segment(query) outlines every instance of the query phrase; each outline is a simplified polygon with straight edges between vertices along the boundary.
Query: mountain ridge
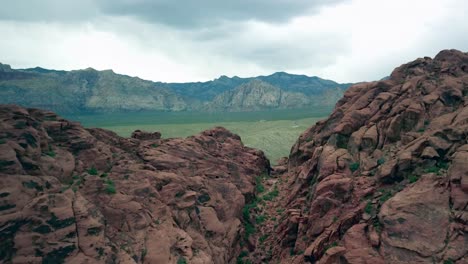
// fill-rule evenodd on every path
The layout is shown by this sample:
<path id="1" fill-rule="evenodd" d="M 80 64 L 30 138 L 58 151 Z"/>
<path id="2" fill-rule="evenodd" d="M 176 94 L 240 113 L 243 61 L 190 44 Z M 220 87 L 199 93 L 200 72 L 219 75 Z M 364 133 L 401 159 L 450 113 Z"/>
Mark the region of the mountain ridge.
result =
<path id="1" fill-rule="evenodd" d="M 51 70 L 39 67 L 24 69 L 12 69 L 8 64 L 0 64 L 0 103 L 15 104 L 27 107 L 38 107 L 61 113 L 72 114 L 92 112 L 133 111 L 149 110 L 162 111 L 213 111 L 219 108 L 213 100 L 221 94 L 233 90 L 242 85 L 256 79 L 260 80 L 286 92 L 296 92 L 304 94 L 308 100 L 300 106 L 311 107 L 322 105 L 329 107 L 333 106 L 336 100 L 326 100 L 327 91 L 331 89 L 343 92 L 351 84 L 341 84 L 314 76 L 297 75 L 280 72 L 265 76 L 252 77 L 246 78 L 221 76 L 211 81 L 204 82 L 172 83 L 155 82 L 116 73 L 112 70 L 106 70 L 100 71 L 90 68 L 69 71 Z M 277 106 L 276 109 L 289 108 L 295 108 L 295 100 Z M 241 111 L 251 111 L 240 107 L 244 104 L 240 101 L 237 106 L 232 108 Z M 269 108 L 256 107 L 257 110 L 264 110 Z"/>

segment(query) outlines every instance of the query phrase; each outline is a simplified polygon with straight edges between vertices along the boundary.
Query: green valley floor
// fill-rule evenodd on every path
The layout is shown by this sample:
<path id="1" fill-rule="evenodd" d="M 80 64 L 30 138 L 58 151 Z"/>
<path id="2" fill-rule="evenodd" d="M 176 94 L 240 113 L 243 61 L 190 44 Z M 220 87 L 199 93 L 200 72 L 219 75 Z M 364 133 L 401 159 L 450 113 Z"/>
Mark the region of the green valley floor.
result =
<path id="1" fill-rule="evenodd" d="M 185 137 L 193 135 L 210 128 L 217 126 L 221 126 L 226 128 L 241 136 L 242 140 L 246 146 L 252 147 L 263 150 L 273 164 L 279 158 L 289 155 L 290 148 L 301 133 L 316 122 L 323 118 L 307 118 L 296 120 L 279 120 L 267 121 L 263 120 L 257 121 L 226 122 L 206 123 L 174 124 L 143 124 L 99 126 L 102 128 L 112 130 L 121 136 L 128 137 L 134 130 L 138 129 L 146 131 L 157 131 L 161 132 L 163 138 L 178 137 Z"/>

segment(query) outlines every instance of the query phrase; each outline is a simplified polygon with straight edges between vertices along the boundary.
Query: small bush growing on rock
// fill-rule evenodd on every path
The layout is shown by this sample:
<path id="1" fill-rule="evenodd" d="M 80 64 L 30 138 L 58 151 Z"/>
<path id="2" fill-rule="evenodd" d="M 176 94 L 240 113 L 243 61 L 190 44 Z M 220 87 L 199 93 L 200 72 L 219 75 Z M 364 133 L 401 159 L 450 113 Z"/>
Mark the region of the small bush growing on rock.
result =
<path id="1" fill-rule="evenodd" d="M 43 187 L 41 185 L 34 181 L 30 180 L 29 182 L 24 182 L 22 183 L 24 187 L 31 189 L 36 189 L 38 191 L 43 191 Z"/>
<path id="2" fill-rule="evenodd" d="M 440 175 L 440 170 L 442 169 L 447 170 L 449 166 L 449 163 L 442 161 L 440 161 L 434 166 L 429 167 L 424 170 L 425 173 L 437 173 L 435 174 Z"/>
<path id="3" fill-rule="evenodd" d="M 75 217 L 72 217 L 64 219 L 59 219 L 53 212 L 50 219 L 46 221 L 50 226 L 56 229 L 61 229 L 69 226 L 74 224 L 76 221 Z"/>
<path id="4" fill-rule="evenodd" d="M 87 231 L 87 235 L 96 236 L 98 236 L 100 234 L 101 230 L 101 228 L 99 227 L 90 227 L 92 228 L 88 228 Z"/>
<path id="5" fill-rule="evenodd" d="M 94 166 L 92 167 L 87 170 L 88 174 L 93 175 L 98 175 L 98 171 L 97 170 Z"/>
<path id="6" fill-rule="evenodd" d="M 260 215 L 256 217 L 256 222 L 257 224 L 261 224 L 266 221 L 267 217 L 268 216 L 262 215 Z"/>
<path id="7" fill-rule="evenodd" d="M 267 234 L 262 235 L 259 239 L 259 242 L 262 243 L 270 236 Z"/>
<path id="8" fill-rule="evenodd" d="M 383 203 L 385 202 L 392 197 L 392 192 L 390 191 L 385 191 L 381 197 L 379 199 L 380 202 Z"/>
<path id="9" fill-rule="evenodd" d="M 277 197 L 279 194 L 279 192 L 277 186 L 275 186 L 273 191 L 270 192 L 263 196 L 263 200 L 270 201 Z"/>
<path id="10" fill-rule="evenodd" d="M 335 247 L 339 246 L 338 245 L 338 242 L 334 241 L 336 242 L 333 242 L 326 247 L 325 252 L 329 249 Z"/>
<path id="11" fill-rule="evenodd" d="M 359 169 L 359 163 L 357 162 L 353 162 L 355 163 L 351 163 L 349 167 L 352 172 L 354 172 Z"/>
<path id="12" fill-rule="evenodd" d="M 385 163 L 385 158 L 382 157 L 378 159 L 377 162 L 378 165 L 381 165 Z"/>
<path id="13" fill-rule="evenodd" d="M 413 183 L 419 180 L 419 176 L 415 175 L 410 175 L 408 178 L 409 182 L 412 183 Z"/>
<path id="14" fill-rule="evenodd" d="M 365 210 L 364 208 L 365 213 L 370 215 L 372 213 L 372 209 L 373 207 L 371 202 L 369 201 L 366 205 Z"/>
<path id="15" fill-rule="evenodd" d="M 177 261 L 177 264 L 187 264 L 187 262 L 185 258 L 181 257 L 179 257 Z"/>
<path id="16" fill-rule="evenodd" d="M 55 158 L 56 154 L 53 150 L 51 146 L 49 145 L 47 153 L 46 151 L 45 154 L 53 158 L 54 156 Z"/>
<path id="17" fill-rule="evenodd" d="M 106 179 L 106 186 L 105 190 L 107 194 L 115 194 L 116 192 L 116 188 L 114 182 L 112 180 L 108 179 L 107 181 Z"/>
<path id="18" fill-rule="evenodd" d="M 243 258 L 247 256 L 248 256 L 248 252 L 246 251 L 241 251 L 238 257 L 239 258 Z"/>
<path id="19" fill-rule="evenodd" d="M 245 238 L 247 241 L 250 236 L 251 235 L 255 233 L 255 227 L 250 223 L 246 223 L 245 226 Z"/>
<path id="20" fill-rule="evenodd" d="M 76 246 L 75 245 L 71 245 L 69 246 L 64 247 L 60 247 L 48 253 L 47 254 L 47 255 L 43 257 L 42 262 L 43 263 L 64 263 L 66 258 L 70 255 L 76 250 Z"/>
<path id="21" fill-rule="evenodd" d="M 261 193 L 264 192 L 265 189 L 261 182 L 262 178 L 261 180 L 261 176 L 260 176 L 255 179 L 256 181 L 256 191 L 257 193 Z"/>

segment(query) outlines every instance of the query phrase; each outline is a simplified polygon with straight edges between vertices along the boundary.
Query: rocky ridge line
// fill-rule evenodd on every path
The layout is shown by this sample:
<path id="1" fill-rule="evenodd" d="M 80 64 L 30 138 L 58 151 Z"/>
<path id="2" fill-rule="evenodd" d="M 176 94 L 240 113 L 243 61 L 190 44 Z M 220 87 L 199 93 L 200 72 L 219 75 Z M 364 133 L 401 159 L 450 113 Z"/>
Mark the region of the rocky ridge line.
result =
<path id="1" fill-rule="evenodd" d="M 318 123 L 303 133 L 292 148 L 289 160 L 283 162 L 278 169 L 280 173 L 273 178 L 264 181 L 265 186 L 276 186 L 279 197 L 251 210 L 253 220 L 260 215 L 264 220 L 251 239 L 250 253 L 243 256 L 242 260 L 257 263 L 273 261 L 284 263 L 318 263 L 322 264 L 341 263 L 468 263 L 468 58 L 468 54 L 454 50 L 441 51 L 433 60 L 427 56 L 396 68 L 387 80 L 355 85 L 348 89 L 329 118 Z"/>

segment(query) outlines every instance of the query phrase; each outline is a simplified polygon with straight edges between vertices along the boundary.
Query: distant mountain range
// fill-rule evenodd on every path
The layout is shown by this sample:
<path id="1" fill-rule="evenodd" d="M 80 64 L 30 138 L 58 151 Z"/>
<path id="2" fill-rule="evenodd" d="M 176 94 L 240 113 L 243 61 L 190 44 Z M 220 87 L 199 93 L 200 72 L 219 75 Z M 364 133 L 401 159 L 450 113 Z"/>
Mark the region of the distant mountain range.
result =
<path id="1" fill-rule="evenodd" d="M 111 70 L 98 71 L 91 68 L 82 70 L 66 71 L 50 70 L 38 67 L 27 69 L 13 69 L 8 65 L 0 63 L 0 104 L 16 104 L 28 107 L 35 107 L 52 110 L 64 114 L 72 114 L 102 112 L 152 110 L 163 111 L 251 111 L 271 109 L 286 109 L 320 107 L 332 107 L 351 84 L 342 84 L 317 77 L 311 77 L 278 72 L 271 75 L 246 78 L 222 76 L 214 81 L 182 83 L 172 83 L 154 82 L 115 73 Z"/>

